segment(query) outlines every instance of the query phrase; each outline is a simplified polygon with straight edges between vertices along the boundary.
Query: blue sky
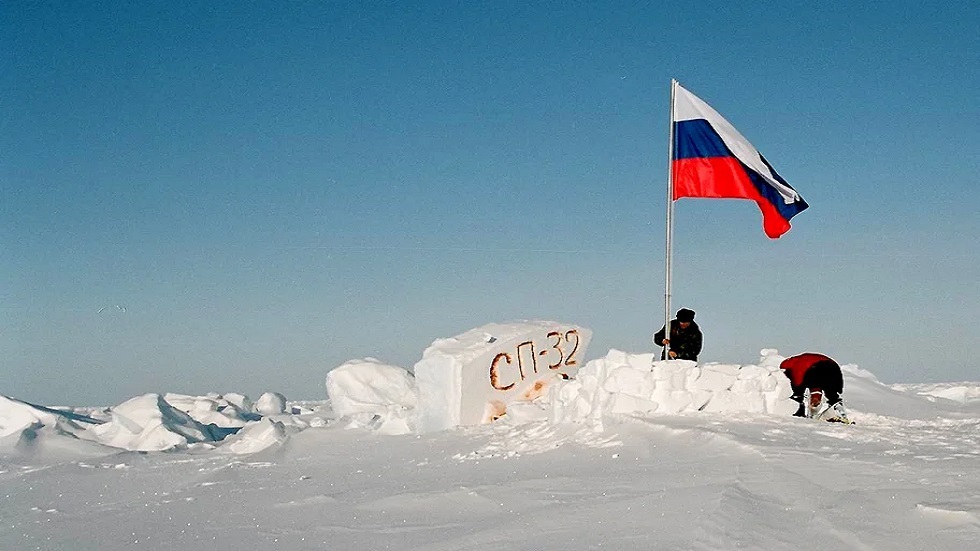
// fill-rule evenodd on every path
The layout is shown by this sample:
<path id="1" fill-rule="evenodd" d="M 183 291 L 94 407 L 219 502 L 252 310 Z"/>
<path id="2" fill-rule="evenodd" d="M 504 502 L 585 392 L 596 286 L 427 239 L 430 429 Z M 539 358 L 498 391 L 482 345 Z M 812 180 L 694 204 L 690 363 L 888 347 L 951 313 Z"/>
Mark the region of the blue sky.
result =
<path id="1" fill-rule="evenodd" d="M 326 370 L 365 355 L 410 368 L 430 342 L 491 322 L 537 317 L 581 324 L 595 331 L 589 356 L 651 350 L 650 335 L 662 325 L 665 188 L 670 78 L 676 78 L 735 125 L 811 205 L 779 241 L 765 238 L 756 206 L 744 201 L 681 200 L 676 207 L 673 305 L 694 308 L 707 337 L 702 360 L 751 364 L 765 346 L 788 354 L 811 349 L 866 368 L 888 382 L 977 380 L 975 333 L 980 324 L 978 177 L 980 173 L 980 7 L 963 3 L 843 3 L 832 8 L 806 3 L 693 2 L 666 8 L 645 3 L 341 2 L 2 4 L 0 13 L 0 393 L 47 404 L 113 404 L 144 392 L 283 392 L 289 399 L 323 398 Z"/>

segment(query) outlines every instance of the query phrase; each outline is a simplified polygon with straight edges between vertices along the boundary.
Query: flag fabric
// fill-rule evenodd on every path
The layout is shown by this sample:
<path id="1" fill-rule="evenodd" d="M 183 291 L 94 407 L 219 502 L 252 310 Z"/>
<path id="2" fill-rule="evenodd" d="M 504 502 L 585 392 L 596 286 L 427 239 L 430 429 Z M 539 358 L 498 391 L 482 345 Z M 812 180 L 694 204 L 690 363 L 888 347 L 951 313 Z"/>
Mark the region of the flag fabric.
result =
<path id="1" fill-rule="evenodd" d="M 772 239 L 778 238 L 790 229 L 790 219 L 809 206 L 786 181 L 781 178 L 766 160 L 734 127 L 705 102 L 676 83 L 671 117 L 674 133 L 672 166 L 673 176 L 673 200 L 684 197 L 749 199 L 756 202 L 762 213 L 764 232 Z"/>

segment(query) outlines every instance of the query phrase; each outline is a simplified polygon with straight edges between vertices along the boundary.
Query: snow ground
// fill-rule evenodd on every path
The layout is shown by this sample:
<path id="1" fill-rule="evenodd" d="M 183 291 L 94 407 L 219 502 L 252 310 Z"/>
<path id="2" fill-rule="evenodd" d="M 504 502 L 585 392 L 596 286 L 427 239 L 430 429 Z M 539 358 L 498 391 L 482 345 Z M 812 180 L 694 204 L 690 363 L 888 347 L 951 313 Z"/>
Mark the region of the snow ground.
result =
<path id="1" fill-rule="evenodd" d="M 0 447 L 0 549 L 120 550 L 125 549 L 409 549 L 428 550 L 503 549 L 679 549 L 702 550 L 753 549 L 973 549 L 980 538 L 980 383 L 937 385 L 885 385 L 853 368 L 846 372 L 846 397 L 855 425 L 848 426 L 762 413 L 736 412 L 607 415 L 602 425 L 505 417 L 493 424 L 425 434 L 386 435 L 336 415 L 327 401 L 288 405 L 285 412 L 250 424 L 267 432 L 252 437 L 259 451 L 238 453 L 215 443 L 199 442 L 168 452 L 118 450 L 80 438 L 41 436 L 29 455 Z M 98 417 L 99 409 L 76 411 Z"/>

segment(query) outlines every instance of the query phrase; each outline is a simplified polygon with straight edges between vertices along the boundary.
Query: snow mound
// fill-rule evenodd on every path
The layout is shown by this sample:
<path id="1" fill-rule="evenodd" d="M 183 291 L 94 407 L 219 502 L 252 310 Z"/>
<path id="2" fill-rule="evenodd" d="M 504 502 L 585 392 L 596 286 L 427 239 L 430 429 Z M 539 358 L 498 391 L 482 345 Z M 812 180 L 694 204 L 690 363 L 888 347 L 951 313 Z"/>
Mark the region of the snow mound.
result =
<path id="1" fill-rule="evenodd" d="M 840 366 L 842 372 L 845 376 L 849 374 L 876 382 L 880 382 L 874 374 L 853 364 L 845 364 Z"/>
<path id="2" fill-rule="evenodd" d="M 47 456 L 54 458 L 88 457 L 114 453 L 119 450 L 140 451 L 164 451 L 198 445 L 216 447 L 229 436 L 241 432 L 237 437 L 228 439 L 228 452 L 237 454 L 252 453 L 284 442 L 290 434 L 315 426 L 324 426 L 327 421 L 314 415 L 315 409 L 308 407 L 293 408 L 292 413 L 286 413 L 286 399 L 279 393 L 267 392 L 254 404 L 246 395 L 234 393 L 198 396 L 170 393 L 164 395 L 148 394 L 136 397 L 105 411 L 99 411 L 99 419 L 87 415 L 35 405 L 0 395 L 0 453 L 31 453 L 38 461 Z"/>
<path id="3" fill-rule="evenodd" d="M 957 418 L 974 417 L 980 413 L 980 402 L 964 403 L 925 393 L 917 393 L 914 389 L 920 385 L 887 385 L 873 378 L 849 377 L 845 373 L 845 382 L 843 396 L 849 410 L 908 420 L 934 419 L 940 417 L 952 417 Z"/>
<path id="4" fill-rule="evenodd" d="M 7 439 L 12 436 L 19 438 L 24 431 L 38 425 L 55 425 L 57 417 L 53 414 L 40 410 L 22 402 L 0 395 L 0 439 Z"/>
<path id="5" fill-rule="evenodd" d="M 366 426 L 388 434 L 402 434 L 412 431 L 412 418 L 418 400 L 414 377 L 404 368 L 383 363 L 373 357 L 347 361 L 330 371 L 326 377 L 326 389 L 336 416 L 349 418 L 354 426 Z"/>
<path id="6" fill-rule="evenodd" d="M 929 383 L 907 384 L 894 384 L 890 386 L 894 389 L 913 393 L 928 397 L 947 399 L 962 404 L 976 404 L 980 403 L 980 384 L 968 382 L 955 382 L 951 383 Z"/>
<path id="7" fill-rule="evenodd" d="M 193 396 L 180 394 L 168 393 L 164 395 L 164 401 L 177 409 L 186 413 L 192 418 L 202 424 L 212 424 L 218 427 L 227 428 L 241 428 L 250 420 L 261 418 L 249 409 L 244 409 L 245 402 L 237 399 L 238 394 L 234 396 L 234 402 L 220 395 Z"/>
<path id="8" fill-rule="evenodd" d="M 264 417 L 262 420 L 249 424 L 235 435 L 229 437 L 223 448 L 234 454 L 252 454 L 273 446 L 282 444 L 288 439 L 286 427 L 283 422 Z"/>
<path id="9" fill-rule="evenodd" d="M 943 388 L 939 388 L 922 392 L 920 394 L 938 397 L 966 404 L 973 402 L 980 401 L 980 388 L 965 386 L 951 386 Z"/>
<path id="10" fill-rule="evenodd" d="M 281 394 L 273 392 L 266 392 L 261 395 L 255 403 L 254 408 L 256 412 L 262 415 L 275 415 L 285 413 L 286 401 L 285 397 Z"/>
<path id="11" fill-rule="evenodd" d="M 78 430 L 84 430 L 84 424 L 98 424 L 103 422 L 91 417 L 73 412 L 60 410 L 28 403 L 17 399 L 0 395 L 0 438 L 10 436 L 38 423 L 45 426 L 52 426 L 59 425 L 73 433 Z"/>
<path id="12" fill-rule="evenodd" d="M 99 441 L 108 445 L 133 451 L 162 451 L 186 446 L 190 443 L 219 441 L 225 436 L 212 425 L 205 425 L 195 420 L 188 414 L 174 407 L 158 394 L 150 393 L 131 399 L 111 409 L 111 421 L 90 429 L 97 437 Z"/>
<path id="13" fill-rule="evenodd" d="M 78 441 L 79 437 L 85 435 L 88 424 L 96 424 L 100 421 L 85 416 L 35 405 L 4 396 L 0 396 L 0 451 L 11 452 L 32 453 L 44 448 L 54 447 L 69 451 L 73 444 L 69 441 Z M 93 447 L 86 444 L 77 444 L 76 448 L 85 456 Z"/>

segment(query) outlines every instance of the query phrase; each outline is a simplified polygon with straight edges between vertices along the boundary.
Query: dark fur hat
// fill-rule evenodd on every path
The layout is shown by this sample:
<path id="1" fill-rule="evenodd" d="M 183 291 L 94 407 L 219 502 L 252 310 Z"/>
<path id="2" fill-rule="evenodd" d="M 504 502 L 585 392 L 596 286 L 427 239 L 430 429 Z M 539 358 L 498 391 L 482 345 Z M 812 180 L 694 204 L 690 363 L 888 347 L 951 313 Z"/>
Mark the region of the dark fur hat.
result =
<path id="1" fill-rule="evenodd" d="M 695 315 L 695 311 L 685 308 L 683 308 L 679 310 L 678 309 L 676 317 L 679 322 L 693 322 Z"/>

